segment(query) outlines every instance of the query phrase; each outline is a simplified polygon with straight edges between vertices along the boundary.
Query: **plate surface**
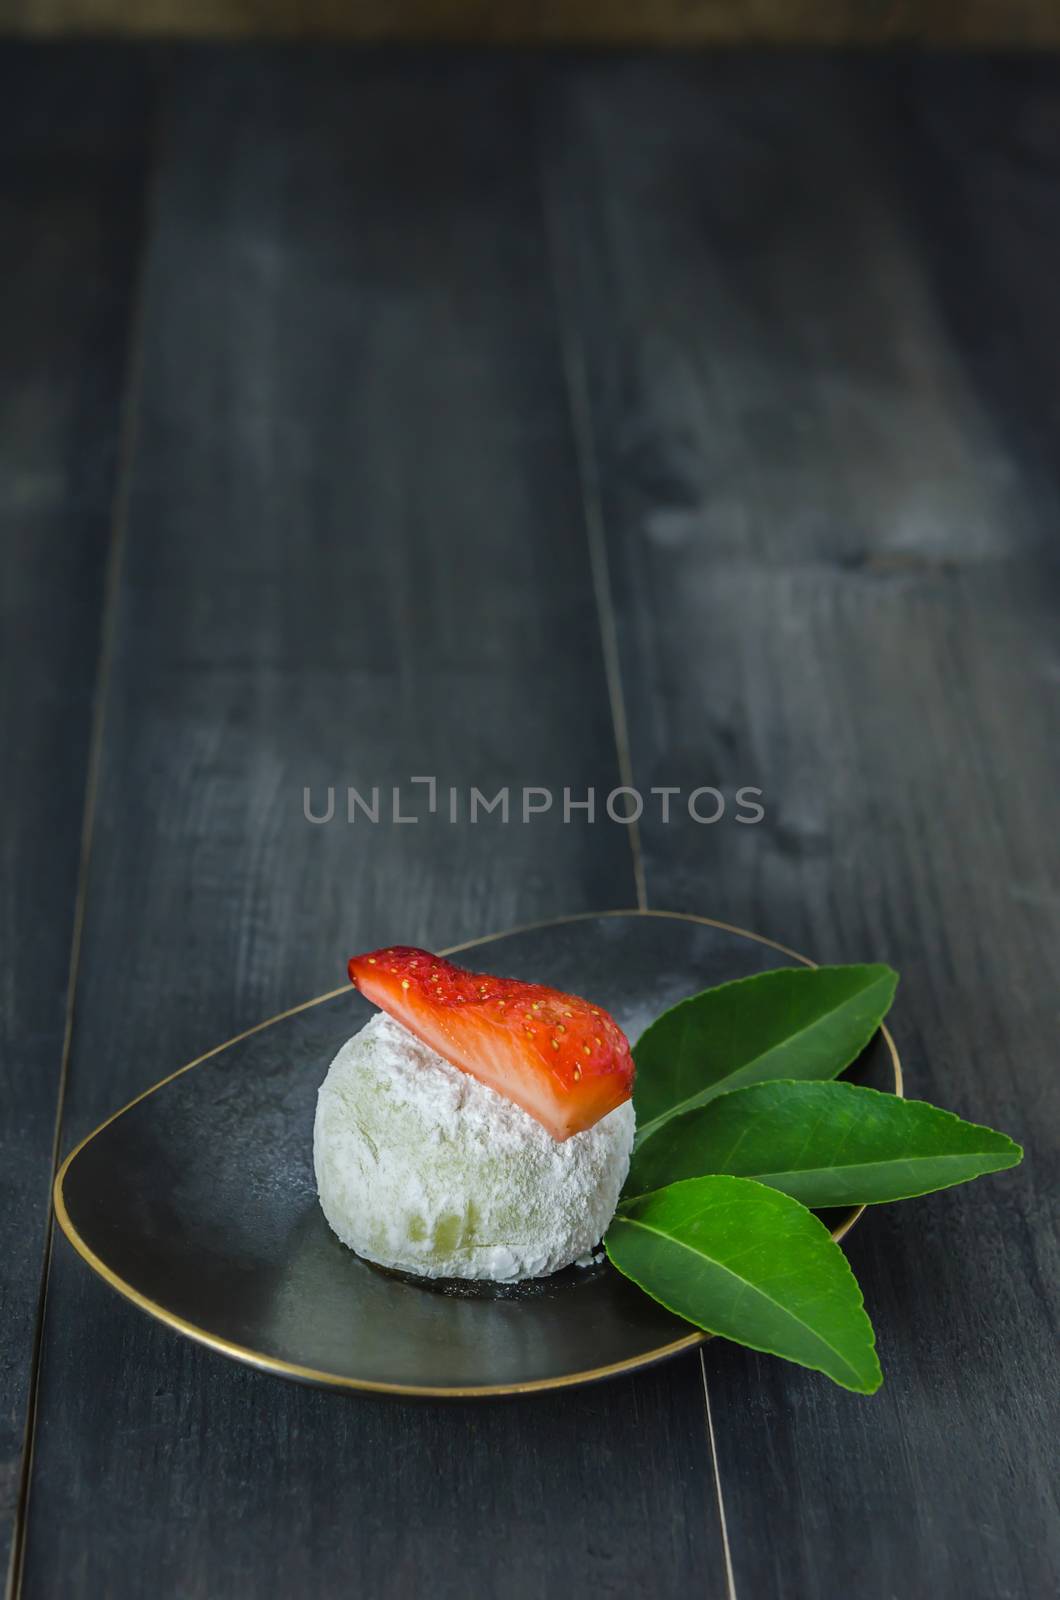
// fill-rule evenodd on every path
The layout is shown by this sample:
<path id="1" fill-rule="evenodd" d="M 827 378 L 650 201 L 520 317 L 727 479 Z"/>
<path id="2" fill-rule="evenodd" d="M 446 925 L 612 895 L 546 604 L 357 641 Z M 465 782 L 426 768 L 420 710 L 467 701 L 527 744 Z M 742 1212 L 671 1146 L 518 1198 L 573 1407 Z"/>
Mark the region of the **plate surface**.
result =
<path id="1" fill-rule="evenodd" d="M 208 1054 L 152 1088 L 97 1129 L 67 1158 L 54 1184 L 57 1218 L 78 1252 L 112 1287 L 167 1324 L 226 1355 L 290 1378 L 342 1388 L 437 1397 L 517 1393 L 583 1382 L 642 1367 L 703 1342 L 704 1335 L 656 1305 L 606 1264 L 510 1288 L 427 1284 L 390 1275 L 354 1256 L 331 1233 L 316 1202 L 311 1150 L 316 1089 L 339 1046 L 366 1021 L 374 1008 L 348 987 L 271 1020 Z M 805 959 L 753 935 L 708 920 L 663 913 L 619 912 L 563 919 L 465 944 L 469 966 L 589 995 L 613 1013 L 634 1040 L 661 1010 L 699 988 Z M 892 1040 L 883 1029 L 848 1075 L 901 1094 L 901 1070 Z M 859 1213 L 827 1216 L 838 1237 Z"/>

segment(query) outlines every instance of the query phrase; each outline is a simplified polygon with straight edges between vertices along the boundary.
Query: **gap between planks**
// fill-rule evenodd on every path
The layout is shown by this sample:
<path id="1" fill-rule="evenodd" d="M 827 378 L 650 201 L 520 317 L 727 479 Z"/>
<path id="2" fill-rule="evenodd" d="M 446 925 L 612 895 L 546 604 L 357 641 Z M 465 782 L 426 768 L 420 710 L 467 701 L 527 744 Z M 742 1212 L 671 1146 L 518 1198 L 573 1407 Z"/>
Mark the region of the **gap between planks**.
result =
<path id="1" fill-rule="evenodd" d="M 620 656 L 604 524 L 598 459 L 593 439 L 591 413 L 586 380 L 584 351 L 576 329 L 570 325 L 564 313 L 555 222 L 538 138 L 536 148 L 539 194 L 549 260 L 553 299 L 586 536 L 620 782 L 625 789 L 635 789 L 626 709 L 622 685 Z M 637 906 L 641 911 L 648 909 L 640 830 L 636 819 L 627 823 Z"/>
<path id="2" fill-rule="evenodd" d="M 594 441 L 584 351 L 578 331 L 565 316 L 556 233 L 560 221 L 554 213 L 538 139 L 537 152 L 540 197 L 550 261 L 553 297 L 577 468 L 619 772 L 623 787 L 635 788 L 627 713 L 622 685 L 621 664 L 602 504 L 599 463 Z M 725 1568 L 726 1600 L 737 1600 L 734 1574 L 703 1348 L 698 1354 L 703 1395 L 706 1431 Z M 628 825 L 637 908 L 643 912 L 649 909 L 639 825 L 634 821 Z"/>
<path id="3" fill-rule="evenodd" d="M 131 301 L 130 340 L 124 381 L 118 452 L 106 562 L 92 716 L 66 994 L 64 1027 L 48 1183 L 48 1203 L 33 1340 L 17 1504 L 4 1600 L 19 1600 L 22 1587 L 34 1458 L 42 1352 L 55 1225 L 51 1195 L 59 1162 L 81 953 L 102 760 L 106 709 L 111 676 L 121 580 L 124 562 L 132 469 L 138 428 L 143 359 L 147 266 L 155 205 L 155 182 L 149 182 L 144 200 L 139 261 Z M 149 141 L 157 149 L 157 136 Z"/>

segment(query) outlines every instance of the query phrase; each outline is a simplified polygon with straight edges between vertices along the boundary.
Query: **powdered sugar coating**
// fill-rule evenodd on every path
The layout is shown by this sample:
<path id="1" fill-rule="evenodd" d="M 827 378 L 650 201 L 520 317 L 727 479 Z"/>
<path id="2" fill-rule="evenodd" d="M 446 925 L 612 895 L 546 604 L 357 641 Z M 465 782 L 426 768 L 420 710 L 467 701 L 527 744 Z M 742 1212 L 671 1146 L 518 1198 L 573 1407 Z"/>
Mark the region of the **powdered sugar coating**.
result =
<path id="1" fill-rule="evenodd" d="M 483 1279 L 505 1282 L 544 1276 L 591 1254 L 611 1220 L 628 1169 L 635 1124 L 629 1100 L 588 1129 L 559 1144 L 529 1113 L 444 1060 L 385 1013 L 379 1013 L 339 1050 L 319 1091 L 314 1133 L 314 1160 L 320 1203 L 337 1236 L 357 1253 L 383 1265 L 431 1277 Z"/>

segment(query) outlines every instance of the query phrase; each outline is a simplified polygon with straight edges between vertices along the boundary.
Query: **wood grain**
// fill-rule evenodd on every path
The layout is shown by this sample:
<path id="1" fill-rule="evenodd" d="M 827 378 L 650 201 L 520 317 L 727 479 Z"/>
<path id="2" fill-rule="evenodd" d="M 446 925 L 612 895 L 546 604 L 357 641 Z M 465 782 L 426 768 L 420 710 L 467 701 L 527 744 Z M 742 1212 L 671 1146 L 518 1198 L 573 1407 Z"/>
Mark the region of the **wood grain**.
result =
<path id="1" fill-rule="evenodd" d="M 562 823 L 449 825 L 443 813 L 410 826 L 306 822 L 303 786 L 392 784 L 433 772 L 442 784 L 611 784 L 616 760 L 558 343 L 525 78 L 512 61 L 301 55 L 297 66 L 256 52 L 181 55 L 165 86 L 154 227 L 147 264 L 142 375 L 63 1146 L 132 1094 L 207 1046 L 338 981 L 351 948 L 398 939 L 442 944 L 543 915 L 627 903 L 633 890 L 623 832 Z M 354 1403 L 241 1370 L 157 1327 L 117 1299 L 63 1246 L 51 1272 L 23 1590 L 24 1596 L 323 1594 L 657 1593 L 724 1592 L 697 1361 L 604 1388 L 491 1408 Z"/>
<path id="2" fill-rule="evenodd" d="M 6 1574 L 18 1504 L 46 1238 L 57 1100 L 60 1084 L 105 565 L 108 547 L 131 290 L 137 257 L 145 98 L 125 56 L 63 50 L 46 64 L 36 52 L 10 48 L 0 55 L 0 254 L 5 266 L 0 306 L 0 739 L 4 754 L 4 781 L 0 786 L 0 967 L 4 982 L 0 1012 L 0 1306 L 0 1565 Z"/>
<path id="3" fill-rule="evenodd" d="M 528 827 L 306 823 L 301 790 L 437 775 L 442 783 L 611 785 L 617 773 L 584 517 L 600 519 L 637 783 L 764 788 L 761 825 L 641 822 L 650 902 L 728 917 L 828 959 L 889 958 L 904 970 L 895 1023 L 912 1091 L 1004 1128 L 1028 1144 L 1023 1170 L 866 1218 L 848 1245 L 878 1326 L 887 1385 L 864 1403 L 783 1365 L 714 1343 L 706 1367 L 737 1596 L 1035 1596 L 1060 1578 L 1054 1477 L 1057 1244 L 1048 1199 L 1056 1168 L 1056 599 L 1060 75 L 1054 63 L 754 58 L 549 60 L 257 49 L 161 56 L 163 112 L 131 479 L 63 1143 L 195 1051 L 336 981 L 342 953 L 364 938 L 447 941 L 526 919 L 633 898 L 626 836 L 545 818 Z M 126 1308 L 60 1246 L 49 1282 L 23 1595 L 308 1593 L 725 1594 L 726 1584 L 697 1361 L 597 1390 L 493 1408 L 348 1404 L 225 1365 Z M 6 50 L 0 57 L 5 122 L 4 527 L 13 537 L 4 615 L 21 654 L 2 715 L 29 778 L 4 790 L 9 950 L 4 1053 L 24 1108 L 4 1156 L 29 1198 L 5 1257 L 16 1314 L 4 1355 L 13 1397 L 3 1463 L 13 1501 L 35 1303 L 105 544 L 143 174 L 149 59 Z"/>
<path id="4" fill-rule="evenodd" d="M 751 44 L 758 43 L 871 44 L 905 42 L 951 45 L 1055 47 L 1060 41 L 1060 18 L 1053 0 L 895 0 L 689 0 L 360 0 L 352 6 L 345 0 L 0 0 L 0 27 L 27 33 L 106 32 L 173 36 L 280 37 L 317 36 L 360 39 L 435 40 L 524 44 L 588 41 L 610 44 Z"/>
<path id="5" fill-rule="evenodd" d="M 1006 1129 L 1028 1146 L 1023 1171 L 867 1217 L 849 1247 L 877 1325 L 887 1384 L 872 1402 L 857 1402 L 807 1375 L 720 1345 L 708 1352 L 710 1391 L 737 1595 L 1025 1596 L 1054 1592 L 1060 1573 L 1055 1475 L 1058 1251 L 1050 1200 L 1060 1111 L 1055 1063 L 1058 730 L 1056 637 L 1060 330 L 1060 74 L 1055 65 L 731 61 L 581 63 L 559 74 L 541 117 L 566 322 L 584 367 L 637 783 L 762 787 L 767 815 L 760 825 L 641 822 L 649 902 L 729 917 L 829 960 L 889 959 L 904 973 L 894 1020 L 910 1092 Z"/>

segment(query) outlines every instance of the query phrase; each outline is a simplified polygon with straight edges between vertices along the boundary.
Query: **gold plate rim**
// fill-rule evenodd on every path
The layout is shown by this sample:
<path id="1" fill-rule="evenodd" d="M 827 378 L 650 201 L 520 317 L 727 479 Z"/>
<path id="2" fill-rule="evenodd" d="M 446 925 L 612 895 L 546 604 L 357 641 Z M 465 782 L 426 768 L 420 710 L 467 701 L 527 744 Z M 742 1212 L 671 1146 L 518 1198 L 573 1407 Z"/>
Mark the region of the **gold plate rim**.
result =
<path id="1" fill-rule="evenodd" d="M 601 1367 L 525 1383 L 472 1386 L 432 1386 L 393 1384 L 354 1379 L 297 1364 L 230 1341 L 183 1318 L 143 1294 L 116 1273 L 83 1241 L 67 1211 L 63 1188 L 65 1176 L 78 1154 L 115 1120 L 183 1074 L 269 1026 L 351 992 L 348 983 L 274 1015 L 215 1046 L 159 1080 L 110 1115 L 76 1144 L 61 1164 L 53 1184 L 53 1206 L 61 1231 L 85 1263 L 114 1290 L 153 1318 L 203 1346 L 253 1368 L 320 1387 L 417 1399 L 468 1399 L 513 1396 L 573 1387 L 644 1369 L 706 1342 L 713 1336 L 700 1329 L 645 1354 Z M 777 950 L 810 968 L 819 963 L 778 941 L 724 921 L 698 914 L 639 907 L 580 912 L 537 920 L 448 946 L 437 953 L 448 956 L 508 937 L 544 928 L 606 917 L 653 917 L 712 926 Z M 895 1079 L 895 1095 L 904 1098 L 904 1077 L 899 1053 L 889 1029 L 881 1023 L 880 1031 L 888 1050 Z M 867 1207 L 856 1207 L 831 1234 L 837 1242 L 846 1236 Z"/>

